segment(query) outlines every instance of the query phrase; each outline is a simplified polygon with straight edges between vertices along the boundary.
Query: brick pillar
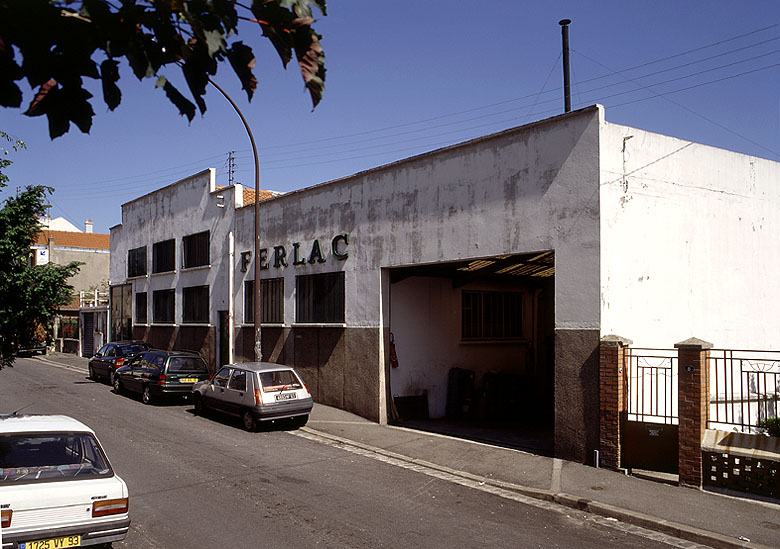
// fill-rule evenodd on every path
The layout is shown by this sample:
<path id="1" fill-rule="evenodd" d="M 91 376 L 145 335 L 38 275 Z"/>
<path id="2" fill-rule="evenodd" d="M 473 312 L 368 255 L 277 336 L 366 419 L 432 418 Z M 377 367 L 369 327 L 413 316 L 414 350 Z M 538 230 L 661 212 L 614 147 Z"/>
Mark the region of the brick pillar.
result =
<path id="1" fill-rule="evenodd" d="M 600 405 L 600 438 L 599 442 L 601 466 L 618 470 L 621 466 L 621 438 L 620 427 L 621 415 L 625 411 L 626 379 L 626 347 L 630 345 L 633 341 L 614 335 L 609 335 L 601 338 L 600 345 L 600 360 L 599 383 Z"/>
<path id="2" fill-rule="evenodd" d="M 679 435 L 678 460 L 680 485 L 695 487 L 702 487 L 703 472 L 701 444 L 708 424 L 710 403 L 709 384 L 709 369 L 708 360 L 712 344 L 695 338 L 691 338 L 674 345 L 678 350 L 678 401 Z"/>

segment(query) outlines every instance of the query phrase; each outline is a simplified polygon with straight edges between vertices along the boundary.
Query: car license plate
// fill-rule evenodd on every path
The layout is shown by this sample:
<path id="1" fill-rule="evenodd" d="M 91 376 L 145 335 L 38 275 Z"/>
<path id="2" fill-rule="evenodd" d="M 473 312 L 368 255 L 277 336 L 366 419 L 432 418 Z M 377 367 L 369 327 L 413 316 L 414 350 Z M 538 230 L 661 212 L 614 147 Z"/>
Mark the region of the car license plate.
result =
<path id="1" fill-rule="evenodd" d="M 25 542 L 19 543 L 19 549 L 55 549 L 75 547 L 81 546 L 80 541 L 80 535 L 70 536 Z"/>
<path id="2" fill-rule="evenodd" d="M 275 396 L 276 401 L 290 400 L 298 398 L 296 393 L 280 393 Z"/>
<path id="3" fill-rule="evenodd" d="M 198 378 L 180 378 L 179 381 L 183 383 L 194 383 L 198 382 Z"/>

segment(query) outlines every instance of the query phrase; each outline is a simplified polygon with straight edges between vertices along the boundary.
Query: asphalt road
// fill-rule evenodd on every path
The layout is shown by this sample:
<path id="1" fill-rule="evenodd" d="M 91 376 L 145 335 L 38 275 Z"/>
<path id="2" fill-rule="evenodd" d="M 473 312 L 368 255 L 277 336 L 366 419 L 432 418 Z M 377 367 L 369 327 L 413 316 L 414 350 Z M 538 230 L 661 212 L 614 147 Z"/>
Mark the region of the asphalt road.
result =
<path id="1" fill-rule="evenodd" d="M 665 542 L 628 532 L 572 510 L 550 510 L 517 502 L 343 450 L 279 429 L 246 434 L 235 421 L 195 416 L 189 404 L 143 405 L 138 398 L 114 395 L 109 386 L 86 379 L 85 372 L 32 359 L 19 359 L 15 367 L 0 371 L 0 414 L 24 408 L 24 413 L 62 413 L 79 419 L 94 428 L 116 470 L 130 486 L 132 527 L 126 540 L 113 547 L 143 548 L 280 547 L 594 547 L 670 547 Z"/>

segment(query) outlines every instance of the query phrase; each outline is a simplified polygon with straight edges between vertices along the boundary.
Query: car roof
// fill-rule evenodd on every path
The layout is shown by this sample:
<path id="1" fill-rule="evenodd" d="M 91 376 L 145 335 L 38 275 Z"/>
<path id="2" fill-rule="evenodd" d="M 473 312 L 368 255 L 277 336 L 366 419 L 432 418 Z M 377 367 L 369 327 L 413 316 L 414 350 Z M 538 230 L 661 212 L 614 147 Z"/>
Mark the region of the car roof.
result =
<path id="1" fill-rule="evenodd" d="M 142 352 L 148 353 L 152 353 L 159 354 L 167 356 L 183 356 L 202 357 L 199 353 L 195 351 L 185 350 L 173 350 L 153 349 L 149 349 Z"/>
<path id="2" fill-rule="evenodd" d="M 276 371 L 286 370 L 295 371 L 292 367 L 284 365 L 266 362 L 243 362 L 239 363 L 235 363 L 226 365 L 225 366 L 244 369 L 255 372 Z"/>
<path id="3" fill-rule="evenodd" d="M 0 415 L 0 434 L 17 433 L 27 433 L 38 432 L 42 433 L 59 432 L 86 432 L 94 434 L 94 431 L 89 427 L 76 419 L 63 415 L 23 414 L 18 415 L 12 414 Z"/>

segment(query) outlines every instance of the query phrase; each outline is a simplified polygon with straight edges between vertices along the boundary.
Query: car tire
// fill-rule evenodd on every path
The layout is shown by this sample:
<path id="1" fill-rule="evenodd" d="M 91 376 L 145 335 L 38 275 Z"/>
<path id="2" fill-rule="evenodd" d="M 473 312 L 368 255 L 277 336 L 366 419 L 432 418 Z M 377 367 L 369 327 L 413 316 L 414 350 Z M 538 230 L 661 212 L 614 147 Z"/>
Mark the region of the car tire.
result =
<path id="1" fill-rule="evenodd" d="M 88 365 L 88 379 L 93 380 L 94 382 L 95 378 L 96 380 L 93 369 L 91 365 Z"/>
<path id="2" fill-rule="evenodd" d="M 246 431 L 251 432 L 256 430 L 257 424 L 255 419 L 251 411 L 246 408 L 242 413 L 241 418 L 243 427 Z"/>
<path id="3" fill-rule="evenodd" d="M 143 388 L 141 398 L 143 403 L 147 405 L 152 404 L 153 399 L 149 385 L 144 385 Z"/>
<path id="4" fill-rule="evenodd" d="M 306 415 L 298 416 L 292 418 L 292 424 L 293 428 L 297 429 L 302 427 L 305 426 L 308 420 L 309 416 L 307 413 Z"/>
<path id="5" fill-rule="evenodd" d="M 112 384 L 113 388 L 115 394 L 119 395 L 122 394 L 123 390 L 119 376 L 113 376 L 113 380 Z"/>
<path id="6" fill-rule="evenodd" d="M 195 413 L 199 415 L 203 415 L 206 411 L 205 405 L 202 398 L 199 393 L 194 393 L 192 394 L 194 409 Z"/>

